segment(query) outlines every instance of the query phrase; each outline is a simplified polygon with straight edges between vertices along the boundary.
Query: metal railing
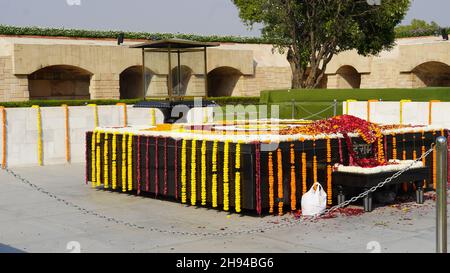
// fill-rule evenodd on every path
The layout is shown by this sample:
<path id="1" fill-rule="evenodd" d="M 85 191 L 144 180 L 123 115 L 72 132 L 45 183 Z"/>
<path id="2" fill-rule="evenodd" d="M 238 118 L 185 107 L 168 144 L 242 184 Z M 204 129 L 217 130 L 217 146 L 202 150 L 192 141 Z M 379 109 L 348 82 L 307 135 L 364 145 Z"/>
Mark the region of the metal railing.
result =
<path id="1" fill-rule="evenodd" d="M 436 149 L 437 153 L 436 164 L 437 179 L 436 196 L 437 196 L 436 201 L 436 253 L 447 253 L 447 195 L 448 173 L 448 162 L 447 164 L 448 156 L 448 145 L 446 137 L 439 137 L 436 141 Z"/>

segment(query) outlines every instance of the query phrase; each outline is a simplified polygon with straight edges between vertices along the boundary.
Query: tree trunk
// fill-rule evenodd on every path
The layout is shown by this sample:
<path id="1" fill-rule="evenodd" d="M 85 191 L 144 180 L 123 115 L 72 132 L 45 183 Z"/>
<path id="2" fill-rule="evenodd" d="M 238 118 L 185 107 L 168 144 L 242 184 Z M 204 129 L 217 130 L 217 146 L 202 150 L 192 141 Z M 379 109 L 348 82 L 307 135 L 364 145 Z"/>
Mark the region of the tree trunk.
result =
<path id="1" fill-rule="evenodd" d="M 292 49 L 289 49 L 287 55 L 287 61 L 289 62 L 291 69 L 292 73 L 292 77 L 291 88 L 294 89 L 298 89 L 302 88 L 302 80 L 303 76 L 300 67 L 299 63 Z"/>

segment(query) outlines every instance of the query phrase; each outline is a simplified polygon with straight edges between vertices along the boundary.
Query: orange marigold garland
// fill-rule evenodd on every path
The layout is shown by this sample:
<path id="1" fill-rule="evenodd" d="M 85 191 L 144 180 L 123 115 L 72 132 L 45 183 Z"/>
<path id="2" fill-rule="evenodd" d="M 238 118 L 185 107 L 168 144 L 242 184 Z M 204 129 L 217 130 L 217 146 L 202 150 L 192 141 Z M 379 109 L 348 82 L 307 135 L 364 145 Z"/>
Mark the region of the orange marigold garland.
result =
<path id="1" fill-rule="evenodd" d="M 403 133 L 402 144 L 402 159 L 405 160 L 406 160 L 407 156 L 406 151 L 406 144 L 405 146 L 406 142 L 405 136 Z M 404 192 L 407 192 L 408 190 L 408 184 L 409 183 L 406 182 L 402 183 L 402 187 Z"/>
<path id="2" fill-rule="evenodd" d="M 277 177 L 278 191 L 277 189 L 278 197 L 278 211 L 279 215 L 282 215 L 283 213 L 283 197 L 284 199 L 283 192 L 283 172 L 282 165 L 283 167 L 282 158 L 282 151 L 279 147 L 277 150 Z"/>
<path id="3" fill-rule="evenodd" d="M 118 103 L 115 105 L 122 107 L 123 107 L 123 127 L 127 127 L 127 120 L 128 122 L 127 113 L 127 107 L 126 103 Z"/>
<path id="4" fill-rule="evenodd" d="M 326 157 L 327 165 L 327 201 L 328 205 L 331 205 L 332 203 L 332 168 L 331 164 L 332 158 L 331 143 L 331 139 L 329 138 L 326 139 L 327 151 L 327 159 Z"/>
<path id="5" fill-rule="evenodd" d="M 296 145 L 292 144 L 290 146 L 290 153 L 291 173 L 291 198 L 290 196 L 291 202 L 291 210 L 294 211 L 296 210 L 296 178 L 295 159 L 295 146 Z"/>
<path id="6" fill-rule="evenodd" d="M 61 106 L 64 108 L 65 118 L 65 136 L 66 154 L 66 162 L 70 163 L 71 159 L 70 142 L 70 136 L 69 117 L 69 110 L 68 105 L 64 104 Z"/>
<path id="7" fill-rule="evenodd" d="M 318 182 L 318 178 L 317 171 L 318 171 L 316 151 L 315 152 L 316 143 L 314 138 L 313 143 L 313 148 L 314 152 L 313 159 L 313 183 L 314 183 Z"/>
<path id="8" fill-rule="evenodd" d="M 413 134 L 413 159 L 414 161 L 417 160 L 416 142 L 416 134 Z M 416 187 L 416 184 L 415 183 L 411 184 L 413 185 L 414 192 L 417 188 Z"/>
<path id="9" fill-rule="evenodd" d="M 381 134 L 377 136 L 377 146 L 378 160 L 380 163 L 384 163 L 385 161 L 384 151 L 383 140 L 383 135 Z"/>
<path id="10" fill-rule="evenodd" d="M 274 210 L 274 183 L 273 164 L 273 153 L 271 152 L 269 152 L 268 159 L 268 170 L 269 190 L 269 213 L 272 214 Z"/>
<path id="11" fill-rule="evenodd" d="M 305 151 L 304 150 L 304 139 L 302 139 L 303 148 L 301 162 L 302 160 L 302 195 L 306 193 L 307 191 L 307 156 Z"/>
<path id="12" fill-rule="evenodd" d="M 396 135 L 394 134 L 392 134 L 392 155 L 394 160 L 397 160 L 397 142 Z"/>
<path id="13" fill-rule="evenodd" d="M 422 147 L 421 145 L 421 155 L 425 154 L 426 150 L 425 145 L 425 133 L 423 129 L 421 132 Z M 423 165 L 426 166 L 426 157 L 423 157 L 422 160 Z M 424 188 L 427 188 L 427 180 L 422 181 L 424 182 Z"/>

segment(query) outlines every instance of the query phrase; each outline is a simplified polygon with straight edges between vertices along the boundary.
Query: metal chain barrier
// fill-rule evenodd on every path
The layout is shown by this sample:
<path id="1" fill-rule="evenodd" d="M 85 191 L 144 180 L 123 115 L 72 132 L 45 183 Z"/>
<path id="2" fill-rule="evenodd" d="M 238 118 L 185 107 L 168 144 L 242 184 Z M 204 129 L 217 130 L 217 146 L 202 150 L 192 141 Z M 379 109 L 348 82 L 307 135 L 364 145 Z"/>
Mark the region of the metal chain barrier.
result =
<path id="1" fill-rule="evenodd" d="M 298 219 L 284 217 L 284 222 L 276 225 L 272 223 L 262 223 L 267 225 L 252 229 L 231 231 L 227 232 L 194 232 L 172 231 L 154 227 L 148 227 L 142 226 L 126 221 L 107 216 L 92 210 L 80 206 L 70 201 L 63 199 L 26 179 L 7 167 L 5 171 L 21 182 L 29 186 L 39 192 L 55 200 L 79 211 L 113 223 L 123 225 L 132 228 L 173 235 L 210 237 L 217 236 L 225 236 L 261 233 L 273 230 L 292 227 L 307 221 L 314 221 L 322 217 L 348 205 L 372 193 L 381 188 L 413 167 L 415 163 L 420 161 L 431 153 L 434 149 L 434 143 L 432 147 L 419 158 L 403 169 L 366 191 L 338 205 L 332 207 L 324 211 L 322 214 L 314 216 L 304 216 Z"/>
<path id="2" fill-rule="evenodd" d="M 335 107 L 335 103 L 333 103 L 333 104 L 329 106 L 318 112 L 314 113 L 311 112 L 299 104 L 295 106 L 299 107 L 302 110 L 306 112 L 309 116 L 301 118 L 302 119 L 307 120 L 314 117 L 317 117 L 321 119 L 322 119 L 326 118 L 320 115 Z"/>

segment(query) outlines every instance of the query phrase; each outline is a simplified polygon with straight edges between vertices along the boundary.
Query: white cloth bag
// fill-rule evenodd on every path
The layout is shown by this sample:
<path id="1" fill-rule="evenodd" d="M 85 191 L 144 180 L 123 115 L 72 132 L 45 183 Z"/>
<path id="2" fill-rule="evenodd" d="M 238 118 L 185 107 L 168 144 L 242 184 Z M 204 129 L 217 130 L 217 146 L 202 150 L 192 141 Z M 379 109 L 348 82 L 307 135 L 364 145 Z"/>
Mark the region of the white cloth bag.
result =
<path id="1" fill-rule="evenodd" d="M 313 216 L 321 213 L 326 210 L 327 199 L 327 195 L 320 184 L 316 182 L 310 189 L 310 190 L 303 195 L 301 200 L 302 214 L 302 215 L 307 216 Z M 314 186 L 316 186 L 316 190 L 314 190 Z"/>

